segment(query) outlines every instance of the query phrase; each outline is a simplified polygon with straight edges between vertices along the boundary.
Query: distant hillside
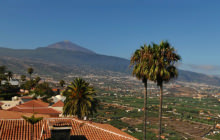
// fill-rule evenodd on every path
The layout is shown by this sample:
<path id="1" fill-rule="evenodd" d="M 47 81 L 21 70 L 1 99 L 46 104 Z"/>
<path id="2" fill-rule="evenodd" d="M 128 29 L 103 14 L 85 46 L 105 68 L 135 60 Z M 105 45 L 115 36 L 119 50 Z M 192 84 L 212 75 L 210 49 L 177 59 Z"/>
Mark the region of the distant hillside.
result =
<path id="1" fill-rule="evenodd" d="M 117 57 L 103 55 L 94 53 L 94 52 L 89 50 L 82 47 L 76 47 L 73 43 L 65 41 L 63 42 L 59 42 L 54 44 L 47 47 L 43 47 L 31 50 L 25 49 L 19 49 L 0 48 L 0 65 L 5 65 L 15 72 L 24 73 L 28 67 L 32 66 L 39 74 L 43 74 L 55 76 L 59 76 L 61 77 L 69 73 L 82 74 L 89 74 L 91 73 L 99 75 L 105 75 L 106 72 L 119 72 L 124 74 L 131 75 L 131 71 L 129 68 L 129 60 Z M 192 72 L 180 70 L 179 72 L 179 76 L 178 80 L 182 81 L 204 83 L 212 85 L 216 85 L 220 86 L 220 78 Z"/>
<path id="2" fill-rule="evenodd" d="M 66 40 L 64 41 L 63 41 L 49 45 L 48 44 L 47 48 L 59 49 L 73 51 L 81 52 L 90 54 L 94 54 L 96 53 L 88 49 L 82 47 L 67 40 Z"/>

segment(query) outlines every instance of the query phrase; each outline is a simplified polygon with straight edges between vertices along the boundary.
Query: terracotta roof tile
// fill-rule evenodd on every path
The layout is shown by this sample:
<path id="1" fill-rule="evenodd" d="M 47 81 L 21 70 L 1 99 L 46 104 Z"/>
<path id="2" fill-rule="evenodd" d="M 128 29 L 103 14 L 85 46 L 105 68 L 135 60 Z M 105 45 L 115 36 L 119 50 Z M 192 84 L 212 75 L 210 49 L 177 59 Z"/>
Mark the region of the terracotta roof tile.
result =
<path id="1" fill-rule="evenodd" d="M 63 107 L 64 105 L 64 103 L 60 100 L 58 101 L 54 104 L 53 103 L 52 107 Z"/>
<path id="2" fill-rule="evenodd" d="M 32 100 L 30 101 L 29 101 L 23 104 L 19 105 L 16 106 L 8 109 L 8 111 L 14 111 L 26 113 L 32 113 L 43 114 L 47 114 L 55 116 L 60 116 L 58 115 L 62 113 L 54 109 L 50 108 L 49 109 L 49 104 L 41 101 L 39 100 Z"/>
<path id="3" fill-rule="evenodd" d="M 77 119 L 65 118 L 56 118 L 58 119 L 52 118 L 48 119 L 45 119 L 36 124 L 35 123 L 34 132 L 34 137 L 41 140 L 44 140 L 51 137 L 50 131 L 49 129 L 49 125 L 53 125 L 62 126 L 70 125 L 72 126 L 71 135 L 76 136 L 85 136 L 87 140 L 137 140 L 137 139 L 124 132 L 123 132 L 116 128 L 110 125 L 94 123 L 91 123 L 87 121 L 82 121 Z M 0 120 L 0 139 L 7 140 L 12 140 L 10 139 L 17 140 L 30 140 L 31 125 L 29 124 L 24 120 Z"/>
<path id="4" fill-rule="evenodd" d="M 0 118 L 1 119 L 22 119 L 23 114 L 24 116 L 28 116 L 29 117 L 33 115 L 33 113 L 25 113 L 13 111 L 1 110 L 0 111 L 0 115 L 1 113 Z M 36 114 L 35 117 L 40 117 L 49 118 L 50 116 L 49 115 L 41 114 Z"/>

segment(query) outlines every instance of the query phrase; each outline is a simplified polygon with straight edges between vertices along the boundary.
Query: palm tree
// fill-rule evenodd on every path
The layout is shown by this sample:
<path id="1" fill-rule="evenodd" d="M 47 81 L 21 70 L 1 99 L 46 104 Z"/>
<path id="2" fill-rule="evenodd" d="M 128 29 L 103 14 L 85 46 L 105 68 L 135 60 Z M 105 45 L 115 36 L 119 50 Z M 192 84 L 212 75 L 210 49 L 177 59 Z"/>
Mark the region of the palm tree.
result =
<path id="1" fill-rule="evenodd" d="M 27 70 L 27 71 L 30 76 L 30 81 L 31 79 L 31 75 L 33 74 L 34 70 L 32 67 L 29 67 Z"/>
<path id="2" fill-rule="evenodd" d="M 42 117 L 38 117 L 38 118 L 34 116 L 34 114 L 30 117 L 22 116 L 23 118 L 24 119 L 31 124 L 32 128 L 31 129 L 31 139 L 34 140 L 34 134 L 33 136 L 34 130 L 34 124 L 35 124 L 42 120 L 44 118 Z"/>
<path id="3" fill-rule="evenodd" d="M 163 91 L 163 82 L 168 82 L 172 79 L 177 77 L 178 75 L 178 71 L 175 65 L 181 58 L 176 52 L 174 48 L 166 41 L 162 41 L 159 45 L 155 44 L 153 44 L 153 51 L 154 57 L 153 55 L 154 64 L 153 64 L 151 73 L 153 73 L 153 79 L 157 84 L 160 88 L 160 97 L 159 116 L 159 140 L 161 139 L 162 129 L 162 117 Z"/>
<path id="4" fill-rule="evenodd" d="M 144 140 L 146 140 L 146 129 L 147 111 L 147 85 L 148 81 L 150 78 L 150 73 L 149 73 L 151 68 L 152 62 L 152 48 L 151 46 L 143 45 L 145 46 L 141 46 L 141 48 L 135 51 L 135 52 L 131 58 L 131 59 L 130 63 L 132 67 L 133 65 L 133 70 L 132 74 L 138 78 L 136 79 L 142 80 L 142 81 L 144 84 L 145 89 L 144 100 L 144 134 Z"/>
<path id="5" fill-rule="evenodd" d="M 95 97 L 94 99 L 95 93 L 94 89 L 91 85 L 90 87 L 88 83 L 84 80 L 80 78 L 76 78 L 67 88 L 64 92 L 64 94 L 66 97 L 66 99 L 64 103 L 63 113 L 65 116 L 68 115 L 75 115 L 80 119 L 82 119 L 84 117 L 88 117 L 89 115 L 93 115 L 94 112 L 96 112 L 96 110 L 98 103 L 98 101 Z"/>

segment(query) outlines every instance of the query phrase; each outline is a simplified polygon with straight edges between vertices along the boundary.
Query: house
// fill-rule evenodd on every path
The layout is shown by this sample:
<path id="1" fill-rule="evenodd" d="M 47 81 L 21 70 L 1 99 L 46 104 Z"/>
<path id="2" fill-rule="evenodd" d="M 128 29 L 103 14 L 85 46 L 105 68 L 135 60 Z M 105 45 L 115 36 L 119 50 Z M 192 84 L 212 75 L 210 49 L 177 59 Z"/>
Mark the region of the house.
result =
<path id="1" fill-rule="evenodd" d="M 63 112 L 63 108 L 64 104 L 62 100 L 60 100 L 58 101 L 50 107 L 58 111 Z"/>
<path id="2" fill-rule="evenodd" d="M 26 102 L 22 104 L 18 105 L 8 109 L 8 111 L 14 111 L 26 113 L 30 113 L 43 114 L 50 115 L 52 117 L 60 117 L 58 116 L 62 113 L 54 109 L 49 107 L 49 104 L 44 102 L 40 100 L 32 100 L 27 102 Z"/>
<path id="3" fill-rule="evenodd" d="M 5 85 L 7 82 L 11 85 L 15 86 L 19 86 L 20 84 L 18 80 L 16 79 L 10 79 L 9 81 L 3 80 L 1 81 L 1 85 Z"/>
<path id="4" fill-rule="evenodd" d="M 108 124 L 102 124 L 96 123 L 89 121 L 85 121 L 79 120 L 75 118 L 47 118 L 40 121 L 40 122 L 35 125 L 33 133 L 34 139 L 42 140 L 46 140 L 47 139 L 52 138 L 55 140 L 65 137 L 65 140 L 75 140 L 79 139 L 86 140 L 137 140 L 137 139 L 122 131 Z M 26 121 L 21 119 L 17 119 L 9 120 L 5 119 L 1 120 L 0 118 L 0 139 L 5 140 L 31 140 L 31 133 L 29 133 L 31 130 L 31 124 L 30 124 Z"/>
<path id="5" fill-rule="evenodd" d="M 66 97 L 61 95 L 57 95 L 52 97 L 54 103 L 58 102 L 60 100 L 64 102 L 66 98 Z"/>
<path id="6" fill-rule="evenodd" d="M 3 100 L 0 102 L 4 104 L 1 106 L 3 110 L 7 110 L 8 109 L 18 105 L 22 103 L 21 102 L 20 100 L 13 101 L 7 100 Z"/>

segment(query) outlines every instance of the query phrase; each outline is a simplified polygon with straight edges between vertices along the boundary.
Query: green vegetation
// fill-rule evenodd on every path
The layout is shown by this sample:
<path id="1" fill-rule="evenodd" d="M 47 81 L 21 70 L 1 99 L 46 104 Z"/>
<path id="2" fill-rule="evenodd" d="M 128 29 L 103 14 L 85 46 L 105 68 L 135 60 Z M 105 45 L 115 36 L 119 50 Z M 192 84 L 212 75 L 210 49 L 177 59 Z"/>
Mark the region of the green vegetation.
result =
<path id="1" fill-rule="evenodd" d="M 55 94 L 49 85 L 49 83 L 45 82 L 44 83 L 38 84 L 37 85 L 34 90 L 33 93 L 34 91 L 34 96 L 36 97 L 40 96 L 43 101 L 48 102 L 48 98 L 49 100 L 52 96 L 56 95 Z"/>
<path id="2" fill-rule="evenodd" d="M 144 95 L 144 140 L 146 140 L 146 114 L 147 94 L 147 81 L 150 80 L 156 82 L 157 84 L 160 88 L 160 95 L 159 116 L 159 140 L 161 139 L 162 129 L 162 111 L 163 91 L 163 82 L 167 82 L 171 79 L 177 77 L 177 70 L 175 66 L 176 63 L 181 59 L 179 55 L 176 53 L 174 48 L 170 46 L 170 45 L 167 41 L 165 42 L 162 41 L 159 45 L 155 44 L 146 46 L 148 45 L 141 46 L 141 48 L 135 51 L 134 55 L 131 58 L 131 63 L 134 67 L 133 71 L 133 75 L 134 75 L 144 83 L 146 92 Z"/>
<path id="3" fill-rule="evenodd" d="M 98 103 L 98 101 L 95 97 L 94 99 L 95 93 L 95 92 L 92 86 L 89 86 L 89 83 L 88 83 L 84 80 L 80 78 L 76 78 L 67 88 L 64 93 L 64 94 L 66 97 L 66 99 L 64 103 L 63 112 L 64 115 L 75 115 L 79 118 L 81 119 L 86 116 L 87 117 L 89 117 L 89 115 L 93 115 L 94 112 L 96 112 L 96 110 Z"/>
<path id="4" fill-rule="evenodd" d="M 65 83 L 65 81 L 64 80 L 60 80 L 59 84 L 60 84 L 61 87 L 64 87 Z"/>
<path id="5" fill-rule="evenodd" d="M 135 51 L 135 52 L 131 58 L 131 65 L 134 67 L 133 70 L 132 74 L 138 78 L 136 79 L 142 80 L 142 81 L 144 84 L 145 89 L 144 100 L 144 132 L 143 130 L 144 136 L 144 140 L 146 140 L 146 130 L 147 112 L 147 85 L 148 81 L 150 78 L 150 70 L 152 66 L 152 57 L 151 46 L 143 45 L 145 46 L 141 46 L 141 48 Z"/>
<path id="6" fill-rule="evenodd" d="M 30 76 L 30 81 L 32 79 L 31 75 L 33 74 L 34 70 L 32 67 L 29 67 L 27 70 L 27 71 Z"/>
<path id="7" fill-rule="evenodd" d="M 16 93 L 19 91 L 19 87 L 14 85 L 11 85 L 9 82 L 9 80 L 13 77 L 13 73 L 12 72 L 7 70 L 7 67 L 3 66 L 0 66 L 0 99 L 9 100 L 11 99 L 11 97 L 19 95 Z M 3 83 L 5 84 L 1 84 L 1 83 L 3 80 L 7 82 Z"/>

